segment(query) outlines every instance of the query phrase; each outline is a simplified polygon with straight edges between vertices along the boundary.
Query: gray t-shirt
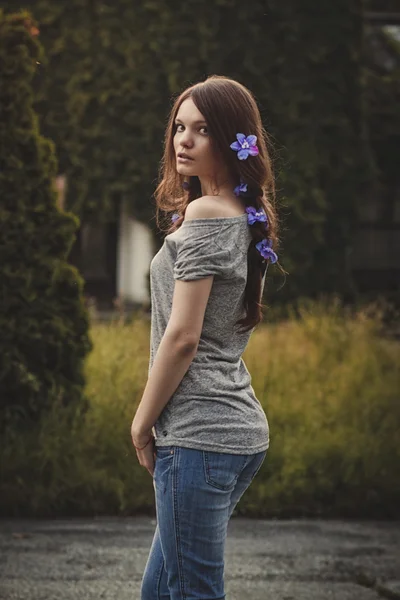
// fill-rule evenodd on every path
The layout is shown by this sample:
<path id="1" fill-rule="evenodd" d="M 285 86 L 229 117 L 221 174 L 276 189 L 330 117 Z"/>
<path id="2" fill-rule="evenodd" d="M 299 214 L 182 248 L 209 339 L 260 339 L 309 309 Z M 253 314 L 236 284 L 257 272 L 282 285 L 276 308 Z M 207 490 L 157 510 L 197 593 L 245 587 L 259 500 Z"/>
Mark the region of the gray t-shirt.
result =
<path id="1" fill-rule="evenodd" d="M 267 449 L 269 445 L 269 428 L 267 418 L 251 384 L 251 377 L 242 357 L 252 332 L 240 333 L 235 325 L 236 320 L 244 316 L 243 301 L 247 275 L 247 253 L 251 235 L 246 214 L 233 217 L 202 218 L 184 221 L 178 229 L 165 237 L 163 245 L 151 262 L 150 269 L 151 299 L 151 330 L 149 372 L 170 316 L 175 280 L 193 280 L 215 275 L 205 313 L 202 331 L 196 355 L 176 390 L 164 408 L 153 428 L 156 446 L 176 445 L 189 448 L 236 454 L 253 454 Z"/>

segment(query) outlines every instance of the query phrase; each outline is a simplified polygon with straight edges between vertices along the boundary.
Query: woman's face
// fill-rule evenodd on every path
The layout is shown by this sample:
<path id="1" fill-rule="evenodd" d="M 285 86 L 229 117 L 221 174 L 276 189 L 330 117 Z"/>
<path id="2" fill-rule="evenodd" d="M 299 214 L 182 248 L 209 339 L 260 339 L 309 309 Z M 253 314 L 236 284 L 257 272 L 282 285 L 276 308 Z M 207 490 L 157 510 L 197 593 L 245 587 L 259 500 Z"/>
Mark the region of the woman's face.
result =
<path id="1" fill-rule="evenodd" d="M 208 132 L 207 124 L 202 114 L 197 108 L 192 99 L 188 97 L 180 106 L 175 121 L 175 134 L 173 139 L 175 154 L 177 172 L 182 175 L 188 176 L 209 177 L 215 177 L 217 159 L 213 155 L 212 149 Z M 190 159 L 183 160 L 179 157 L 180 152 L 186 154 Z"/>

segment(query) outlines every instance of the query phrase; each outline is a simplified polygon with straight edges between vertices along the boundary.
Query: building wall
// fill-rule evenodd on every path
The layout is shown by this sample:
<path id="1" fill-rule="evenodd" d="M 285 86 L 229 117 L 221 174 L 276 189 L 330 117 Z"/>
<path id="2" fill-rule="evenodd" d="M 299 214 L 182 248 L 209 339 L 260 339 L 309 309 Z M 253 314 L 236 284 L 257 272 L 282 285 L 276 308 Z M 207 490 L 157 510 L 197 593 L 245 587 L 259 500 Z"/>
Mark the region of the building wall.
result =
<path id="1" fill-rule="evenodd" d="M 117 248 L 117 296 L 123 300 L 131 303 L 146 304 L 150 304 L 150 295 L 148 287 L 148 281 L 149 267 L 155 251 L 153 237 L 151 228 L 144 224 L 133 219 L 129 214 L 126 205 L 122 204 L 120 213 L 119 226 L 119 232 Z"/>

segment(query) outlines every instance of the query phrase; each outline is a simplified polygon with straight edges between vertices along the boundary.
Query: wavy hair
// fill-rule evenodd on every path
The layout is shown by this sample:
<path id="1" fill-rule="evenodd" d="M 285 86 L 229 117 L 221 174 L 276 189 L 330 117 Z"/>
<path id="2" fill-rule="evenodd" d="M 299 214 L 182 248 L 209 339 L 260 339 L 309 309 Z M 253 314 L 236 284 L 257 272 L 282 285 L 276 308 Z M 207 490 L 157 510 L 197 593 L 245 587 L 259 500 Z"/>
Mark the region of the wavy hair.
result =
<path id="1" fill-rule="evenodd" d="M 156 202 L 156 218 L 157 226 L 168 234 L 178 229 L 183 221 L 188 203 L 201 196 L 200 179 L 196 176 L 185 177 L 177 172 L 173 140 L 176 130 L 175 119 L 182 102 L 190 97 L 205 119 L 212 149 L 222 157 L 234 181 L 239 185 L 241 180 L 248 184 L 247 193 L 241 196 L 247 206 L 252 206 L 258 210 L 264 209 L 268 219 L 267 233 L 275 251 L 278 244 L 278 218 L 275 206 L 275 184 L 270 155 L 268 150 L 270 146 L 269 137 L 262 124 L 261 117 L 255 98 L 247 88 L 235 80 L 222 76 L 212 75 L 202 82 L 197 83 L 184 90 L 174 101 L 168 120 L 165 135 L 163 156 L 160 163 L 159 182 L 154 194 Z M 268 265 L 255 246 L 266 236 L 266 223 L 256 221 L 250 228 L 253 238 L 249 245 L 247 257 L 248 270 L 244 298 L 245 316 L 236 322 L 247 331 L 252 329 L 263 319 L 261 299 L 262 279 Z M 256 135 L 259 155 L 240 161 L 229 145 L 235 140 L 237 132 Z M 180 217 L 171 224 L 171 212 L 178 213 Z M 160 211 L 166 212 L 165 220 L 160 219 Z M 280 271 L 286 273 L 277 262 Z M 182 189 L 185 180 L 187 189 Z"/>

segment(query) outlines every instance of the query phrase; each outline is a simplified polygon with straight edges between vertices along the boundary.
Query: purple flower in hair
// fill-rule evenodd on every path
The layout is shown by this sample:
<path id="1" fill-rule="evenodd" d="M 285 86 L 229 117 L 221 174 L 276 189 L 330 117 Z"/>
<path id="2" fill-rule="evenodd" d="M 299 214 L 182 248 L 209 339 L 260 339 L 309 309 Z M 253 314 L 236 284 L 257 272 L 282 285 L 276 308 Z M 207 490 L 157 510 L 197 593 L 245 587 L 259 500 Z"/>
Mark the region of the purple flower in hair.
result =
<path id="1" fill-rule="evenodd" d="M 260 209 L 258 212 L 253 206 L 247 206 L 245 210 L 248 214 L 248 224 L 252 225 L 253 224 L 257 221 L 264 222 L 268 223 L 268 219 L 264 209 Z"/>
<path id="2" fill-rule="evenodd" d="M 258 147 L 256 145 L 257 140 L 257 136 L 253 135 L 246 136 L 242 133 L 237 133 L 236 135 L 237 141 L 230 144 L 230 148 L 238 152 L 237 156 L 239 160 L 246 160 L 249 155 L 254 156 L 258 155 L 259 153 Z"/>
<path id="3" fill-rule="evenodd" d="M 256 247 L 264 259 L 268 259 L 272 263 L 276 263 L 278 259 L 278 257 L 276 253 L 272 250 L 272 241 L 269 239 L 264 238 L 263 240 L 256 244 Z"/>
<path id="4" fill-rule="evenodd" d="M 245 183 L 241 181 L 240 185 L 236 186 L 234 189 L 234 194 L 237 196 L 239 196 L 241 192 L 247 192 L 247 183 Z"/>
<path id="5" fill-rule="evenodd" d="M 171 217 L 172 222 L 175 223 L 180 217 L 181 216 L 177 213 L 174 213 Z"/>

